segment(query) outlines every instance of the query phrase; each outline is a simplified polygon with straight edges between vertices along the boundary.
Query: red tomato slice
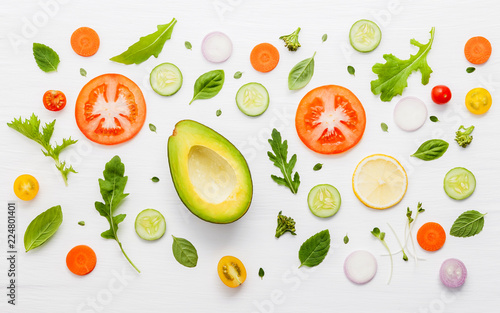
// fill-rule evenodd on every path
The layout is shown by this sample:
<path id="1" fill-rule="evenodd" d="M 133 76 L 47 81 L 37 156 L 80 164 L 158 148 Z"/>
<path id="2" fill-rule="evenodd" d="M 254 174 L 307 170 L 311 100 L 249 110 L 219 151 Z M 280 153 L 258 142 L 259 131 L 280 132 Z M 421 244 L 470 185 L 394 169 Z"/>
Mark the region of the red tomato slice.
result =
<path id="1" fill-rule="evenodd" d="M 81 90 L 77 99 L 75 110 L 76 121 L 79 128 L 86 137 L 92 141 L 106 145 L 112 145 L 121 143 L 131 139 L 140 131 L 145 121 L 146 115 L 146 104 L 142 93 L 139 87 L 130 79 L 120 74 L 104 74 L 93 79 L 86 84 Z"/>
<path id="2" fill-rule="evenodd" d="M 362 137 L 365 129 L 366 121 L 365 111 L 361 103 L 355 95 L 348 89 L 341 86 L 331 85 L 327 85 L 313 89 L 305 95 L 298 106 L 295 121 L 296 129 L 299 137 L 306 146 L 317 153 L 326 154 L 337 154 L 348 150 L 357 144 Z"/>
<path id="3" fill-rule="evenodd" d="M 64 93 L 60 91 L 56 90 L 47 90 L 43 96 L 43 103 L 46 109 L 50 110 L 51 111 L 58 111 L 62 110 L 65 106 L 67 101 Z"/>

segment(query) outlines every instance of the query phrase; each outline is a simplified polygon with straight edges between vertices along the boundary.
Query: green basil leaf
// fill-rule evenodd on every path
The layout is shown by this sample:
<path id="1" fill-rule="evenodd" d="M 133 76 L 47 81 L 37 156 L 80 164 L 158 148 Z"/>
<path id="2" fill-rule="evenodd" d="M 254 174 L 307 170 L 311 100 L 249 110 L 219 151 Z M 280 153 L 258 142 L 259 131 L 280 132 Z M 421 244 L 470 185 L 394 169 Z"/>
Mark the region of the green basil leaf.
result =
<path id="1" fill-rule="evenodd" d="M 430 120 L 433 122 L 439 122 L 439 119 L 435 116 L 430 116 Z"/>
<path id="2" fill-rule="evenodd" d="M 79 221 L 78 224 L 79 225 L 81 226 L 85 226 L 85 221 Z"/>
<path id="3" fill-rule="evenodd" d="M 414 154 L 410 155 L 416 157 L 425 161 L 435 160 L 441 157 L 447 150 L 449 145 L 446 141 L 439 139 L 432 139 L 423 143 Z"/>
<path id="4" fill-rule="evenodd" d="M 298 267 L 304 266 L 313 267 L 319 265 L 323 261 L 327 254 L 329 250 L 330 246 L 330 235 L 328 229 L 320 232 L 314 235 L 305 241 L 301 246 L 299 252 L 299 259 L 302 264 Z"/>
<path id="5" fill-rule="evenodd" d="M 314 171 L 318 171 L 322 169 L 323 164 L 319 163 L 315 164 L 317 165 L 314 165 L 313 169 Z"/>
<path id="6" fill-rule="evenodd" d="M 58 229 L 61 224 L 63 220 L 63 216 L 61 206 L 58 205 L 51 208 L 42 213 L 35 218 L 31 222 L 27 228 L 24 235 L 24 244 L 26 252 L 38 247 L 45 243 L 48 239 L 52 237 Z"/>
<path id="7" fill-rule="evenodd" d="M 355 71 L 354 67 L 349 65 L 347 68 L 348 73 L 352 75 L 355 75 Z"/>
<path id="8" fill-rule="evenodd" d="M 346 234 L 343 240 L 344 244 L 348 244 L 349 240 L 349 238 L 347 234 Z"/>
<path id="9" fill-rule="evenodd" d="M 172 235 L 173 239 L 172 249 L 175 259 L 182 265 L 189 267 L 194 267 L 197 265 L 198 257 L 196 248 L 187 240 L 182 238 L 178 238 Z"/>
<path id="10" fill-rule="evenodd" d="M 234 78 L 237 79 L 241 78 L 243 73 L 239 71 L 238 71 L 234 74 Z"/>
<path id="11" fill-rule="evenodd" d="M 216 112 L 216 116 L 219 117 L 222 113 L 222 112 L 219 108 Z"/>
<path id="12" fill-rule="evenodd" d="M 157 31 L 146 36 L 140 38 L 139 41 L 130 46 L 125 52 L 110 59 L 112 61 L 129 65 L 130 64 L 139 64 L 149 59 L 152 55 L 158 58 L 158 56 L 162 50 L 166 41 L 171 38 L 172 31 L 177 21 L 174 17 L 170 23 L 161 25 L 157 25 Z"/>
<path id="13" fill-rule="evenodd" d="M 198 99 L 209 99 L 215 96 L 219 93 L 222 88 L 224 83 L 225 75 L 223 70 L 215 70 L 202 74 L 196 81 L 194 87 L 194 94 L 192 99 L 189 104 Z"/>
<path id="14" fill-rule="evenodd" d="M 151 131 L 156 133 L 157 128 L 156 127 L 154 124 L 150 123 L 149 126 L 149 128 Z"/>
<path id="15" fill-rule="evenodd" d="M 471 73 L 475 71 L 477 69 L 473 67 L 468 67 L 466 70 L 467 73 Z"/>
<path id="16" fill-rule="evenodd" d="M 60 61 L 58 54 L 51 48 L 43 44 L 37 43 L 33 43 L 33 54 L 36 62 L 38 66 L 42 71 L 47 72 L 57 71 L 57 68 Z"/>
<path id="17" fill-rule="evenodd" d="M 384 132 L 388 132 L 388 125 L 385 123 L 381 123 L 381 128 Z"/>
<path id="18" fill-rule="evenodd" d="M 322 37 L 322 42 L 324 42 L 328 39 L 328 35 L 325 33 Z"/>
<path id="19" fill-rule="evenodd" d="M 474 210 L 470 210 L 461 214 L 455 221 L 452 226 L 450 231 L 450 235 L 457 237 L 470 237 L 475 235 L 481 232 L 484 226 L 484 216 L 487 215 Z"/>
<path id="20" fill-rule="evenodd" d="M 297 90 L 302 88 L 306 86 L 310 81 L 314 73 L 314 58 L 316 53 L 310 58 L 303 60 L 294 66 L 290 72 L 288 78 L 288 88 L 291 90 Z"/>
<path id="21" fill-rule="evenodd" d="M 159 178 L 155 176 L 156 177 L 153 177 L 151 178 L 152 182 L 156 182 L 155 183 L 160 181 L 160 179 Z"/>
<path id="22" fill-rule="evenodd" d="M 192 50 L 192 45 L 189 41 L 185 41 L 185 45 L 186 49 Z"/>
<path id="23" fill-rule="evenodd" d="M 259 274 L 258 272 L 260 278 L 263 279 L 263 278 L 265 274 L 265 273 L 263 269 L 264 268 L 260 268 L 259 270 Z"/>
<path id="24" fill-rule="evenodd" d="M 80 67 L 80 72 L 81 76 L 82 76 L 86 77 L 87 75 L 87 73 L 85 69 L 81 68 Z"/>

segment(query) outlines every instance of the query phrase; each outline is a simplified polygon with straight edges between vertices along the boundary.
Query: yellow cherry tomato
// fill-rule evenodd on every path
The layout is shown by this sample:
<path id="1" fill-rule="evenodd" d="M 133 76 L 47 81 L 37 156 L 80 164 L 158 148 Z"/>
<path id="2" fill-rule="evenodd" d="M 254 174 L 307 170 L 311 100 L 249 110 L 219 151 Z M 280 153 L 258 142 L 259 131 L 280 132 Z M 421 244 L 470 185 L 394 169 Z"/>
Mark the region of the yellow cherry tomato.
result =
<path id="1" fill-rule="evenodd" d="M 37 180 L 31 175 L 27 174 L 23 174 L 16 179 L 14 183 L 14 187 L 13 188 L 16 195 L 19 199 L 26 201 L 32 200 L 37 194 L 39 190 L 39 185 Z"/>
<path id="2" fill-rule="evenodd" d="M 217 267 L 217 271 L 220 278 L 225 285 L 229 287 L 234 288 L 240 286 L 246 279 L 247 274 L 245 268 L 243 264 L 240 260 L 235 257 L 231 256 L 224 256 L 219 262 Z"/>
<path id="3" fill-rule="evenodd" d="M 465 101 L 466 106 L 469 111 L 474 114 L 483 114 L 487 112 L 490 108 L 492 104 L 492 98 L 490 94 L 486 89 L 482 88 L 474 88 L 467 93 Z"/>

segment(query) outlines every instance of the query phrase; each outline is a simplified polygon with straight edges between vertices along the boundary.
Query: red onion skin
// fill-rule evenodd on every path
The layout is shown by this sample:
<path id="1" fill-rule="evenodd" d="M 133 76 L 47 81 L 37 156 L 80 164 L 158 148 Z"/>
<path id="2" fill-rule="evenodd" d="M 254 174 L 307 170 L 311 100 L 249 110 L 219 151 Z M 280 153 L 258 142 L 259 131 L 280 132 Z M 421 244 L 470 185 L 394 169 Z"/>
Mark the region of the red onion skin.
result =
<path id="1" fill-rule="evenodd" d="M 448 287 L 453 288 L 461 287 L 465 282 L 467 275 L 467 270 L 463 262 L 457 259 L 452 258 L 444 261 L 440 269 L 440 279 L 444 285 Z M 456 269 L 461 269 L 461 277 L 456 277 Z M 449 269 L 453 270 L 452 277 L 449 277 L 448 272 Z"/>

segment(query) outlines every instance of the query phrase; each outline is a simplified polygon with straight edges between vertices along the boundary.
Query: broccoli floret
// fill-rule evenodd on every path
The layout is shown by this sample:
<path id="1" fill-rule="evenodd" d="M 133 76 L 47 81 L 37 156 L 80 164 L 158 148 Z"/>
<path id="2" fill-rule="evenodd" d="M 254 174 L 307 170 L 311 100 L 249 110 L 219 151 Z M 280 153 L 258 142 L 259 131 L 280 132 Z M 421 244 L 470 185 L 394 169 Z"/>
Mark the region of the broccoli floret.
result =
<path id="1" fill-rule="evenodd" d="M 461 147 L 466 148 L 471 142 L 474 136 L 470 135 L 473 131 L 475 126 L 471 126 L 467 128 L 465 128 L 462 124 L 456 132 L 456 136 L 455 140 Z"/>
<path id="2" fill-rule="evenodd" d="M 295 230 L 296 232 L 295 226 L 295 222 L 293 218 L 282 215 L 282 211 L 280 211 L 277 218 L 277 225 L 278 223 L 276 230 L 276 238 L 278 238 L 286 232 L 290 232 L 292 235 L 296 235 Z"/>
<path id="3" fill-rule="evenodd" d="M 299 28 L 291 34 L 289 35 L 285 35 L 278 38 L 281 39 L 285 42 L 285 47 L 286 47 L 291 51 L 295 51 L 301 46 L 298 40 L 298 36 L 301 29 L 300 26 Z"/>

